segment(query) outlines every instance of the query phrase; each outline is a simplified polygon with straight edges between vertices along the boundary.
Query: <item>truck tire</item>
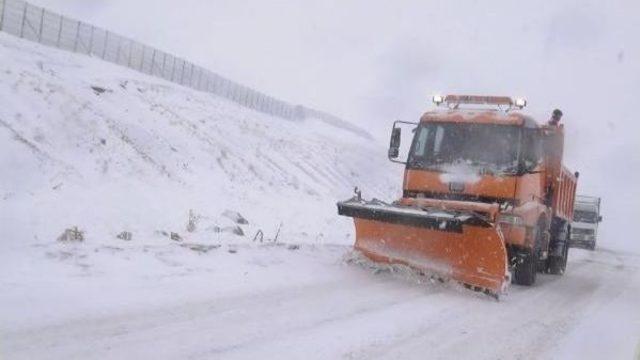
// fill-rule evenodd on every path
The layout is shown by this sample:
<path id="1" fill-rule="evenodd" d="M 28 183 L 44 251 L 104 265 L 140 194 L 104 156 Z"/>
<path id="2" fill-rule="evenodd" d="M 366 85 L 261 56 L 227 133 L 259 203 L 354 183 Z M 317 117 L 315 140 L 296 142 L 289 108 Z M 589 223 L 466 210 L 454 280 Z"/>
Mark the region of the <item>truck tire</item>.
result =
<path id="1" fill-rule="evenodd" d="M 539 222 L 537 227 L 535 227 L 533 236 L 535 240 L 534 247 L 531 249 L 527 249 L 521 260 L 523 260 L 514 268 L 514 283 L 520 285 L 530 286 L 534 284 L 536 280 L 536 276 L 539 268 L 539 247 L 543 240 L 541 236 L 544 236 L 544 222 Z"/>
<path id="2" fill-rule="evenodd" d="M 565 224 L 565 228 L 558 233 L 565 239 L 559 239 L 563 247 L 561 256 L 550 256 L 548 260 L 548 265 L 547 269 L 550 274 L 561 275 L 565 272 L 567 263 L 569 246 L 568 241 L 568 232 Z"/>
<path id="3" fill-rule="evenodd" d="M 549 258 L 548 269 L 548 273 L 556 275 L 561 275 L 565 273 L 568 255 L 568 248 L 566 245 L 563 250 L 563 256 L 554 256 Z"/>
<path id="4" fill-rule="evenodd" d="M 523 257 L 521 262 L 515 267 L 514 274 L 514 283 L 520 285 L 530 286 L 535 283 L 536 277 L 538 270 L 538 259 L 537 252 L 531 249 L 529 249 Z"/>

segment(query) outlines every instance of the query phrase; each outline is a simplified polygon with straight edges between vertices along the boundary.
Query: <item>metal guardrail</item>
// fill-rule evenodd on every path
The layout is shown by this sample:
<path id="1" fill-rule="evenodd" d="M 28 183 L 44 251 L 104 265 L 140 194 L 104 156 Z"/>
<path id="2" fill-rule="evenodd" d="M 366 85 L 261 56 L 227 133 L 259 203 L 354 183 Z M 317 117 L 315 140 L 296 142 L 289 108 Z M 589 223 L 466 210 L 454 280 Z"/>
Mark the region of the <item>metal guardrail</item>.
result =
<path id="1" fill-rule="evenodd" d="M 194 89 L 212 93 L 257 111 L 291 120 L 299 120 L 307 118 L 317 118 L 331 124 L 341 126 L 346 129 L 369 138 L 368 133 L 332 115 L 299 105 L 294 105 L 239 84 L 179 57 L 87 23 L 72 19 L 20 0 L 0 0 L 0 30 L 13 35 L 45 45 L 77 53 L 86 54 Z"/>

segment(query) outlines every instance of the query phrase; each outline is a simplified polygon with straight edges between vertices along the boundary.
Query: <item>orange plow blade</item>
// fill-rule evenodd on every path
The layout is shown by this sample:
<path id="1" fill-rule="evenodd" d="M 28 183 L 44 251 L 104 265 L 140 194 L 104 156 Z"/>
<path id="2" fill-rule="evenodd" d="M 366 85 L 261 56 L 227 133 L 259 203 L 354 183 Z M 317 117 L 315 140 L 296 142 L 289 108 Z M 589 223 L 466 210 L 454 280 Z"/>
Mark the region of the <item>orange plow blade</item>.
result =
<path id="1" fill-rule="evenodd" d="M 386 204 L 379 202 L 365 202 L 353 199 L 348 201 L 338 203 L 339 214 L 354 218 L 356 233 L 355 248 L 360 251 L 367 257 L 376 262 L 401 264 L 454 279 L 470 286 L 477 287 L 496 295 L 505 292 L 510 280 L 508 269 L 506 250 L 501 232 L 492 224 L 472 213 L 449 212 Z"/>

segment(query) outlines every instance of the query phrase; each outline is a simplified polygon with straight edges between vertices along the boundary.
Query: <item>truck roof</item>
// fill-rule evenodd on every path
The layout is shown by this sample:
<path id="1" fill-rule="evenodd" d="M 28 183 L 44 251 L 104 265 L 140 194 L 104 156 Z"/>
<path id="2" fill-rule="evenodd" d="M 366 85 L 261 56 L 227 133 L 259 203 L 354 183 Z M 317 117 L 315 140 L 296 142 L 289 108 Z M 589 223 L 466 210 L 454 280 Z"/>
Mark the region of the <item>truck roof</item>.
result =
<path id="1" fill-rule="evenodd" d="M 576 204 L 587 205 L 592 205 L 599 206 L 600 202 L 600 198 L 598 197 L 582 195 L 577 195 L 575 200 Z"/>
<path id="2" fill-rule="evenodd" d="M 450 109 L 446 110 L 439 110 L 429 111 L 423 114 L 420 121 L 421 123 L 434 122 L 463 123 L 489 124 L 522 126 L 529 128 L 537 128 L 541 126 L 530 116 L 517 112 L 508 112 L 499 110 L 471 109 Z"/>

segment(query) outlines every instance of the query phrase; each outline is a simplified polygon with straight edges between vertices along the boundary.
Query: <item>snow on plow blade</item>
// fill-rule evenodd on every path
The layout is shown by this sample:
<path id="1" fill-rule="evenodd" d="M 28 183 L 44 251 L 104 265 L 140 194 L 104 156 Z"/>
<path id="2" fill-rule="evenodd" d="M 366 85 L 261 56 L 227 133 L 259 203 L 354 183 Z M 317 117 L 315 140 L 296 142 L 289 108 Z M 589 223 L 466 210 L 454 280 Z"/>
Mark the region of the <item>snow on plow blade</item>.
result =
<path id="1" fill-rule="evenodd" d="M 495 295 L 499 295 L 505 291 L 510 281 L 507 262 L 507 254 L 502 235 L 495 226 L 478 215 L 470 212 L 466 213 L 424 209 L 399 205 L 390 205 L 378 201 L 366 202 L 355 198 L 338 204 L 338 214 L 354 218 L 356 233 L 355 248 L 360 251 L 367 257 L 376 262 L 401 264 L 454 279 L 468 285 L 481 288 Z"/>

